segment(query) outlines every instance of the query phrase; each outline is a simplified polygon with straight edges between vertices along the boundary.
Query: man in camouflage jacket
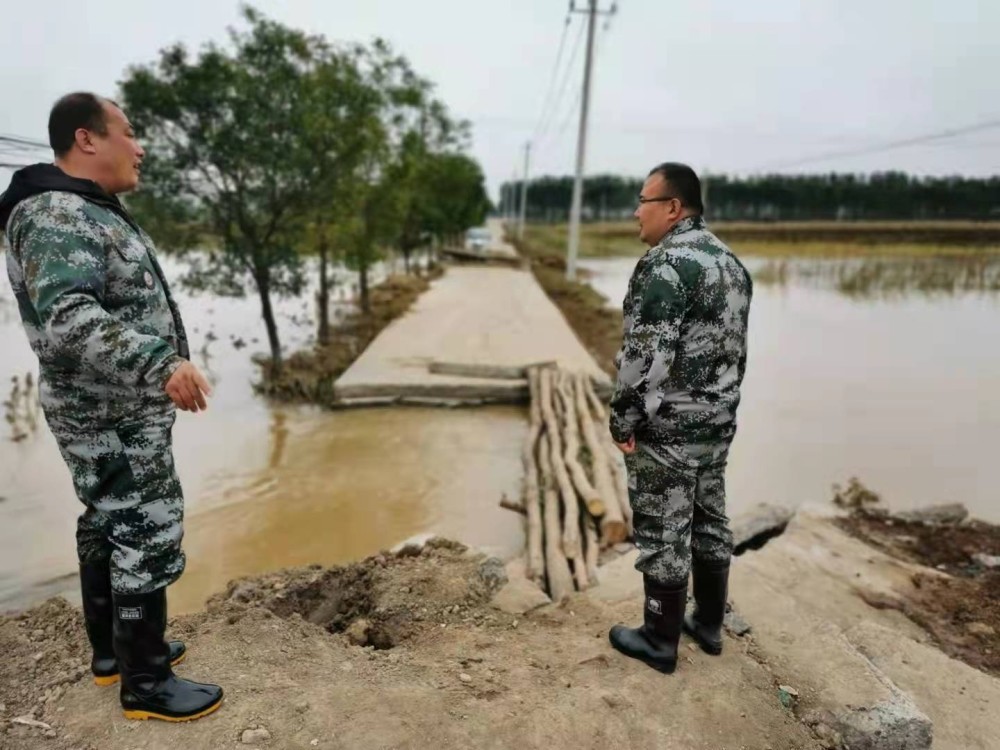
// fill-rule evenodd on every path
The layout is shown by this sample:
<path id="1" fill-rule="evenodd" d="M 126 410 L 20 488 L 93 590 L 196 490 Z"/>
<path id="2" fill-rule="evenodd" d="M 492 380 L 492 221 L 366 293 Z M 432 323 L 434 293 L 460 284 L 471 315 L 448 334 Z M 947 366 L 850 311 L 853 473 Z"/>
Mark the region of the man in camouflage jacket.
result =
<path id="1" fill-rule="evenodd" d="M 170 667 L 184 657 L 184 645 L 163 639 L 166 620 L 165 587 L 180 577 L 186 561 L 181 550 L 183 498 L 170 447 L 176 407 L 195 412 L 205 408 L 209 384 L 188 358 L 188 344 L 181 317 L 157 259 L 152 243 L 115 196 L 137 186 L 143 153 L 123 112 L 113 102 L 80 92 L 63 97 L 53 108 L 48 128 L 57 163 L 35 165 L 18 171 L 0 201 L 0 221 L 8 239 L 7 270 L 28 339 L 40 363 L 40 402 L 85 509 L 78 519 L 77 542 L 85 623 L 93 649 L 92 669 L 98 685 L 122 681 L 121 702 L 130 718 L 192 719 L 216 709 L 221 701 L 222 689 L 175 678 Z"/>
<path id="2" fill-rule="evenodd" d="M 747 357 L 747 328 L 752 285 L 749 274 L 729 248 L 707 229 L 702 214 L 701 185 L 693 170 L 683 164 L 665 163 L 652 170 L 643 187 L 635 215 L 640 225 L 640 239 L 651 248 L 635 267 L 623 305 L 624 327 L 623 345 L 616 359 L 618 377 L 611 403 L 610 432 L 626 457 L 635 541 L 640 553 L 635 567 L 644 574 L 646 598 L 644 625 L 634 629 L 616 625 L 609 635 L 615 648 L 669 674 L 675 669 L 678 638 L 683 626 L 708 653 L 722 653 L 721 627 L 725 611 L 732 535 L 725 509 L 724 471 L 730 445 L 736 430 L 736 414 Z M 695 612 L 684 619 L 689 571 L 693 578 Z"/>

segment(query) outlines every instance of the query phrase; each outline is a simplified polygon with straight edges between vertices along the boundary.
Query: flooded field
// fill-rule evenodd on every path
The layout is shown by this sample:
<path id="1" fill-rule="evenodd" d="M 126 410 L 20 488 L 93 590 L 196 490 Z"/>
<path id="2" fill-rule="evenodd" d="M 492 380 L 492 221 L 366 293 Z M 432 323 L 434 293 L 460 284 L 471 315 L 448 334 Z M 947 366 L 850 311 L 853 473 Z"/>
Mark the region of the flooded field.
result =
<path id="1" fill-rule="evenodd" d="M 954 501 L 966 503 L 974 516 L 1000 522 L 1000 473 L 996 469 L 995 448 L 1000 437 L 1000 400 L 995 396 L 1000 377 L 1000 352 L 996 332 L 1000 325 L 999 266 L 995 254 L 990 262 L 964 263 L 933 259 L 787 260 L 746 259 L 756 281 L 750 324 L 750 350 L 736 441 L 731 456 L 728 485 L 731 509 L 759 502 L 829 502 L 832 484 L 857 476 L 895 508 Z M 636 259 L 584 260 L 594 288 L 619 307 Z"/>
<path id="2" fill-rule="evenodd" d="M 177 289 L 197 364 L 204 367 L 216 386 L 209 410 L 199 415 L 180 413 L 175 431 L 175 456 L 185 490 L 187 573 L 170 591 L 174 611 L 190 611 L 233 577 L 288 565 L 341 562 L 370 554 L 420 533 L 441 533 L 500 551 L 514 551 L 521 544 L 519 517 L 496 506 L 501 494 L 517 495 L 520 478 L 519 447 L 526 425 L 519 409 L 497 408 L 463 411 L 415 409 L 328 412 L 302 407 L 272 406 L 254 394 L 251 384 L 257 374 L 249 356 L 267 348 L 255 298 L 233 299 L 189 295 Z M 20 607 L 54 593 L 74 593 L 76 586 L 74 539 L 75 519 L 81 509 L 53 440 L 41 419 L 37 430 L 15 443 L 7 424 L 0 425 L 0 609 Z M 11 379 L 36 371 L 36 362 L 23 333 L 4 272 L 0 277 L 0 383 L 6 400 Z M 311 296 L 278 303 L 279 324 L 286 350 L 305 343 L 313 337 Z M 345 282 L 334 296 L 345 303 L 350 291 Z M 168 261 L 167 274 L 174 279 L 182 268 Z"/>
<path id="3" fill-rule="evenodd" d="M 1000 521 L 993 453 L 1000 431 L 1000 402 L 994 395 L 1000 376 L 1000 349 L 995 342 L 1000 313 L 996 262 L 969 264 L 950 259 L 787 259 L 748 259 L 757 283 L 751 319 L 750 362 L 728 478 L 732 513 L 758 502 L 828 502 L 832 484 L 856 475 L 897 508 L 961 500 L 980 518 Z M 179 414 L 174 449 L 186 495 L 188 572 L 170 592 L 174 611 L 191 611 L 232 578 L 290 565 L 342 562 L 370 554 L 418 534 L 440 533 L 504 553 L 515 552 L 521 545 L 520 518 L 496 505 L 500 495 L 517 496 L 521 472 L 518 449 L 527 425 L 520 408 L 437 410 L 413 408 L 327 412 L 312 408 L 272 405 L 253 394 L 251 354 L 267 348 L 255 300 L 194 296 L 179 291 L 196 361 L 210 374 L 217 390 L 207 414 Z M 44 419 L 32 430 L 28 411 L 17 420 L 24 438 L 15 442 L 9 424 L 0 437 L 0 610 L 20 607 L 55 593 L 75 594 L 74 526 L 80 507 Z M 4 273 L 0 275 L 0 382 L 6 399 L 13 377 L 21 388 L 36 365 L 23 334 Z M 311 296 L 278 303 L 279 323 L 287 350 L 308 343 L 313 335 Z M 619 305 L 635 259 L 584 260 L 593 287 Z M 348 279 L 333 296 L 345 307 L 350 293 Z M 169 261 L 167 274 L 176 278 L 181 268 Z"/>

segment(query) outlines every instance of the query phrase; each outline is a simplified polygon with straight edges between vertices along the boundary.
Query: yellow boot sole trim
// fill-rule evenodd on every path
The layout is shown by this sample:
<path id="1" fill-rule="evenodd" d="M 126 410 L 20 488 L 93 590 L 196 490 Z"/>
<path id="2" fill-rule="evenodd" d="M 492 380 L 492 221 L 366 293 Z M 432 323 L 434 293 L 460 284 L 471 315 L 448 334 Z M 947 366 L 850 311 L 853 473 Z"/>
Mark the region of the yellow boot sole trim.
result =
<path id="1" fill-rule="evenodd" d="M 110 686 L 116 684 L 120 681 L 120 673 L 108 676 L 94 676 L 94 684 L 101 687 Z M 184 661 L 186 657 L 186 652 L 184 652 L 175 660 L 170 663 L 172 667 L 177 665 Z"/>
<path id="2" fill-rule="evenodd" d="M 144 720 L 153 719 L 177 723 L 191 721 L 204 717 L 214 712 L 222 705 L 221 699 L 219 702 L 199 713 L 190 716 L 182 717 L 174 717 L 141 710 L 124 710 L 125 718 L 132 720 Z"/>

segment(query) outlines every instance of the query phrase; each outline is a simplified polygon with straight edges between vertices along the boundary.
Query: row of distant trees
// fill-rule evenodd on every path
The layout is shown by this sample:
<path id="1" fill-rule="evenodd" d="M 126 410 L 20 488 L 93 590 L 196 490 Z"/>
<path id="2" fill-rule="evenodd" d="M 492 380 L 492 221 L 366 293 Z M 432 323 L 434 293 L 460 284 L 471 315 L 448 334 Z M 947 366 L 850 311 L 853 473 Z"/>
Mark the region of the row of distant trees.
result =
<path id="1" fill-rule="evenodd" d="M 272 295 L 301 294 L 305 280 L 305 256 L 319 257 L 319 340 L 328 340 L 330 267 L 338 261 L 357 271 L 362 308 L 369 309 L 369 271 L 387 246 L 399 250 L 409 266 L 414 249 L 450 238 L 481 222 L 490 207 L 480 166 L 467 155 L 468 125 L 452 118 L 427 81 L 383 42 L 337 45 L 266 18 L 251 8 L 243 9 L 244 30 L 231 31 L 228 46 L 208 45 L 195 57 L 179 45 L 162 50 L 156 63 L 131 68 L 121 84 L 121 102 L 146 150 L 141 189 L 129 199 L 129 206 L 162 246 L 176 250 L 210 247 L 209 253 L 192 254 L 188 282 L 221 294 L 241 294 L 254 289 L 259 297 L 275 371 L 281 366 L 281 345 L 272 305 Z"/>
<path id="2" fill-rule="evenodd" d="M 702 176 L 707 217 L 724 220 L 935 220 L 958 219 L 975 220 L 1000 219 L 1000 177 L 979 178 L 957 177 L 917 177 L 898 172 L 870 174 L 769 175 L 743 178 L 709 175 Z M 626 218 L 633 213 L 644 178 L 609 175 L 598 175 L 584 180 L 583 213 L 586 220 L 605 221 Z M 567 220 L 572 191 L 572 176 L 545 176 L 528 181 L 527 216 L 532 221 L 560 222 Z M 521 181 L 502 184 L 500 212 L 513 209 L 516 214 L 520 199 Z"/>

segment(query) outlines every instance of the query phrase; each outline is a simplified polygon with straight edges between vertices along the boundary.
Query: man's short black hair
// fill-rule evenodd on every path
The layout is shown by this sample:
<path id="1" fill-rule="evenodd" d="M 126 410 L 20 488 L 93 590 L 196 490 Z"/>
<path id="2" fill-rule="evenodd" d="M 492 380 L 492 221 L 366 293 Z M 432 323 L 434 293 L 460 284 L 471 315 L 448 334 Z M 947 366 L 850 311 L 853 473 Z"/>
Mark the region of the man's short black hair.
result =
<path id="1" fill-rule="evenodd" d="M 648 176 L 659 174 L 663 177 L 676 197 L 680 199 L 682 205 L 700 215 L 704 212 L 700 179 L 691 167 L 681 163 L 665 162 L 651 169 Z"/>
<path id="2" fill-rule="evenodd" d="M 57 157 L 63 156 L 70 151 L 75 141 L 75 132 L 82 127 L 103 136 L 107 134 L 107 122 L 103 104 L 104 100 L 93 93 L 85 92 L 74 92 L 61 97 L 55 104 L 50 113 L 48 127 L 50 145 Z"/>

